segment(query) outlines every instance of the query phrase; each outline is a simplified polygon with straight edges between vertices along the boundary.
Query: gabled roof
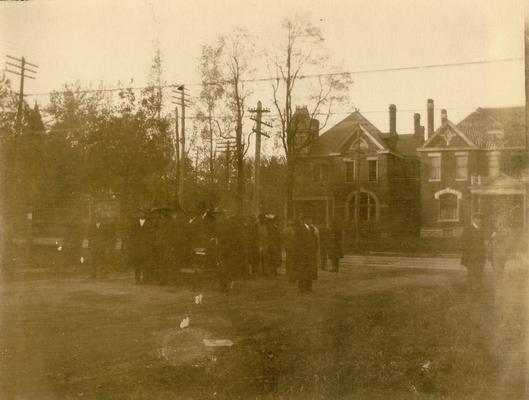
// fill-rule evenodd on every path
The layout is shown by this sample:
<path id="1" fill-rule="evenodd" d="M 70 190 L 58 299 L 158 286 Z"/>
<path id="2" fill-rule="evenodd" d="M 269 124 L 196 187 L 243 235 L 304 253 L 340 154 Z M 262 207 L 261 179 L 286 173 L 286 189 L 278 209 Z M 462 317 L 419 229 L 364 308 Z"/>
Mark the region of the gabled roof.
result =
<path id="1" fill-rule="evenodd" d="M 377 128 L 358 111 L 355 111 L 337 124 L 319 136 L 315 143 L 310 147 L 310 155 L 327 155 L 330 153 L 340 152 L 345 143 L 355 131 L 355 130 L 359 125 L 369 137 L 370 136 L 383 147 L 386 147 L 382 132 Z"/>
<path id="2" fill-rule="evenodd" d="M 453 132 L 453 135 L 459 136 L 468 146 L 472 147 L 476 147 L 475 143 L 462 131 L 453 123 L 449 120 L 446 120 L 446 123 L 442 124 L 426 142 L 422 146 L 422 148 L 426 148 L 430 146 L 438 137 L 444 134 L 447 129 Z"/>
<path id="3" fill-rule="evenodd" d="M 525 107 L 502 107 L 500 108 L 479 108 L 461 121 L 457 126 L 460 130 L 466 134 L 475 144 L 481 148 L 525 146 Z M 494 132 L 503 134 L 498 135 Z"/>

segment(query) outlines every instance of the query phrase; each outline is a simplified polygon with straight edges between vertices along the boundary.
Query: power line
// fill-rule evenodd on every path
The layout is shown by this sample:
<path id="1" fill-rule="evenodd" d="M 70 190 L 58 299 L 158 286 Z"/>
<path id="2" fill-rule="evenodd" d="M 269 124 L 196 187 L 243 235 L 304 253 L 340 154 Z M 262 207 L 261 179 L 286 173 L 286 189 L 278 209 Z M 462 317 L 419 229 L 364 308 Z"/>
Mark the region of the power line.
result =
<path id="1" fill-rule="evenodd" d="M 297 79 L 306 79 L 329 76 L 352 75 L 375 73 L 396 72 L 410 70 L 432 69 L 439 68 L 457 67 L 490 64 L 497 63 L 516 62 L 523 61 L 524 57 L 515 57 L 513 58 L 506 58 L 457 62 L 452 63 L 434 64 L 419 65 L 399 67 L 371 69 L 311 74 L 299 75 Z M 77 91 L 76 93 L 103 92 L 112 92 L 126 90 L 141 90 L 154 87 L 152 86 L 135 86 L 137 87 L 115 88 L 85 89 Z M 264 77 L 260 78 L 240 79 L 240 83 L 258 82 L 275 81 L 282 78 L 276 77 Z M 229 79 L 228 80 L 214 81 L 189 83 L 185 86 L 220 85 L 230 83 Z M 53 93 L 65 93 L 69 91 L 54 91 L 50 92 L 29 93 L 24 96 L 40 96 L 49 95 Z M 165 84 L 167 85 L 153 86 L 160 89 L 175 88 L 181 85 L 175 84 Z"/>
<path id="2" fill-rule="evenodd" d="M 17 117 L 16 126 L 17 124 L 17 129 L 21 134 L 22 124 L 23 101 L 24 95 L 24 82 L 25 78 L 34 79 L 37 72 L 35 70 L 38 66 L 38 65 L 31 63 L 26 60 L 24 56 L 20 58 L 9 55 L 5 55 L 9 61 L 6 61 L 5 71 L 16 75 L 20 76 L 20 82 L 19 95 Z M 35 69 L 33 69 L 26 67 L 28 65 Z"/>

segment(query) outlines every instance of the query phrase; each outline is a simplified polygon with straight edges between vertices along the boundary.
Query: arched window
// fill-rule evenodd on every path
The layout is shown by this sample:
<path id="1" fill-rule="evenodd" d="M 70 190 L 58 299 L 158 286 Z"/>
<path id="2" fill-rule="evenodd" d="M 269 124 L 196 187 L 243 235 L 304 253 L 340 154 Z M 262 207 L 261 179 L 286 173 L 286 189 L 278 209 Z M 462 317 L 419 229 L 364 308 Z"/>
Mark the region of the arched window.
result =
<path id="1" fill-rule="evenodd" d="M 356 195 L 354 194 L 351 196 L 348 204 L 348 211 L 349 219 L 353 221 L 355 220 L 356 212 L 356 206 L 358 206 L 358 217 L 359 221 L 372 221 L 377 220 L 377 204 L 376 200 L 372 194 L 365 192 L 359 192 L 358 205 L 356 201 Z"/>
<path id="2" fill-rule="evenodd" d="M 459 213 L 458 198 L 455 194 L 449 193 L 444 193 L 439 196 L 439 221 L 459 221 Z"/>

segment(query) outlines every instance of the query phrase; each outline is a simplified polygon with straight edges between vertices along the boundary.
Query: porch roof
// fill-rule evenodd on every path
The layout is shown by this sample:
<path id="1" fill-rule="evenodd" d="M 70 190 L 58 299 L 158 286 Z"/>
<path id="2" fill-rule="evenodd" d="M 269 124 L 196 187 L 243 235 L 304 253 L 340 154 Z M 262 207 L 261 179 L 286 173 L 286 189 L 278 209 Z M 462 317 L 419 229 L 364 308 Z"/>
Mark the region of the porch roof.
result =
<path id="1" fill-rule="evenodd" d="M 481 184 L 470 185 L 469 189 L 472 194 L 495 195 L 514 195 L 525 194 L 526 186 L 522 181 L 514 178 L 506 174 L 502 173 L 498 177 L 491 179 L 485 178 L 485 181 Z"/>

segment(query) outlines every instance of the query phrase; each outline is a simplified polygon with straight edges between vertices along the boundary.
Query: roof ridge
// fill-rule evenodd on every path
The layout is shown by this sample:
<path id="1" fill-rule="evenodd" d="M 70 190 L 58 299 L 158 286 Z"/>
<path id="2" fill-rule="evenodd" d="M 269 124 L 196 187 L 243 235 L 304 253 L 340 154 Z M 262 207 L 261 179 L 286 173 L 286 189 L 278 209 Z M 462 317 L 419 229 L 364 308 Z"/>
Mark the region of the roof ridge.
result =
<path id="1" fill-rule="evenodd" d="M 492 107 L 478 107 L 477 110 L 492 110 L 509 109 L 515 109 L 520 108 L 518 109 L 523 109 L 526 107 L 523 105 L 518 105 L 516 106 L 510 106 Z"/>

